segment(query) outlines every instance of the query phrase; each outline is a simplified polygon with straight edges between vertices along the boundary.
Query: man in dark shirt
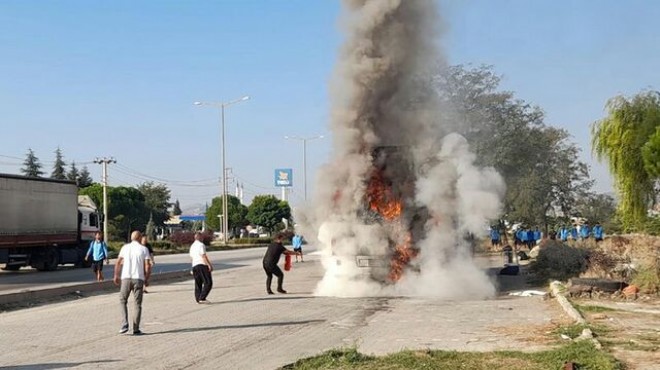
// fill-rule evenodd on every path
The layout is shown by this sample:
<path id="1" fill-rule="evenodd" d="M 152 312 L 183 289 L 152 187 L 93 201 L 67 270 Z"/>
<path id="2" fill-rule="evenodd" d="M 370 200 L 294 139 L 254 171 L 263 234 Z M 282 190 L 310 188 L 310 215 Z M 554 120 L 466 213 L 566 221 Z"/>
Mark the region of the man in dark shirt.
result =
<path id="1" fill-rule="evenodd" d="M 268 246 L 263 259 L 263 267 L 267 275 L 266 286 L 268 294 L 274 294 L 271 288 L 271 284 L 273 275 L 277 276 L 278 280 L 278 286 L 277 291 L 280 293 L 286 293 L 282 286 L 283 284 L 283 273 L 277 265 L 282 254 L 288 255 L 297 254 L 285 248 L 282 243 L 283 238 L 281 234 L 277 234 L 274 238 L 272 243 Z"/>

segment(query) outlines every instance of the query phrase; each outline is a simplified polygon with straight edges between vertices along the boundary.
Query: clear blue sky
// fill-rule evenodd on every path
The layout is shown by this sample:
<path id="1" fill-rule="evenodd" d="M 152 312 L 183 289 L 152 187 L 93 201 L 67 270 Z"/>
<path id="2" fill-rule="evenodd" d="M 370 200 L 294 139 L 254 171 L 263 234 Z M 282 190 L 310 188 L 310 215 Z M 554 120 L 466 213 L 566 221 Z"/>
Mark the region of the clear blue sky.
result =
<path id="1" fill-rule="evenodd" d="M 328 103 L 327 87 L 343 36 L 338 25 L 339 3 L 331 0 L 119 1 L 59 1 L 1 0 L 0 9 L 0 172 L 17 173 L 28 148 L 32 148 L 50 174 L 55 149 L 61 146 L 66 160 L 87 163 L 94 178 L 100 180 L 100 166 L 90 163 L 96 156 L 114 156 L 119 163 L 110 167 L 110 185 L 133 185 L 152 177 L 166 180 L 183 207 L 206 202 L 219 193 L 220 159 L 219 111 L 192 106 L 193 101 L 228 101 L 248 94 L 252 100 L 226 108 L 227 161 L 238 180 L 245 183 L 245 196 L 278 192 L 273 186 L 273 168 L 294 168 L 294 203 L 302 198 L 302 144 L 285 140 L 282 136 L 327 134 Z M 610 191 L 611 183 L 606 170 L 590 158 L 589 124 L 602 117 L 605 100 L 617 94 L 631 94 L 645 88 L 660 86 L 660 48 L 660 4 L 653 1 L 535 1 L 443 0 L 440 9 L 447 27 L 441 40 L 449 63 L 492 64 L 503 77 L 503 88 L 515 91 L 518 97 L 544 108 L 548 123 L 566 128 L 583 151 L 582 159 L 591 164 L 598 191 Z M 311 142 L 308 148 L 308 190 L 313 191 L 315 169 L 328 159 L 330 138 Z"/>

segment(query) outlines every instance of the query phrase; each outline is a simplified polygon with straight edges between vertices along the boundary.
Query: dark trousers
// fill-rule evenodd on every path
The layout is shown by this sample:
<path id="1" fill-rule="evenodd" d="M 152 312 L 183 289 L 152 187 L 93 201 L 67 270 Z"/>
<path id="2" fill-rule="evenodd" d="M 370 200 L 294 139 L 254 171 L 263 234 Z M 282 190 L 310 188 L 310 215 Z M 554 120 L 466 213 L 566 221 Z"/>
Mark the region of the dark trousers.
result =
<path id="1" fill-rule="evenodd" d="M 268 265 L 264 264 L 263 267 L 267 275 L 266 286 L 268 292 L 271 292 L 271 287 L 272 279 L 273 275 L 277 276 L 278 280 L 277 285 L 279 290 L 283 290 L 283 279 L 284 275 L 280 268 L 276 265 Z"/>
<path id="2" fill-rule="evenodd" d="M 212 280 L 212 276 L 207 265 L 203 264 L 200 264 L 193 267 L 193 274 L 195 282 L 195 298 L 197 302 L 205 300 L 210 292 L 213 284 Z"/>

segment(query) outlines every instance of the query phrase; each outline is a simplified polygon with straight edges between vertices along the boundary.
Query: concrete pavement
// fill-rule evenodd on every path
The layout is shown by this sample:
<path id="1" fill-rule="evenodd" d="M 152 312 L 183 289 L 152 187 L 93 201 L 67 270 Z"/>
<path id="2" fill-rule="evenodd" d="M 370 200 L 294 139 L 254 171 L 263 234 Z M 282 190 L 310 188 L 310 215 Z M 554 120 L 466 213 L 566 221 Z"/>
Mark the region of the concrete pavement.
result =
<path id="1" fill-rule="evenodd" d="M 552 323 L 563 319 L 561 311 L 553 300 L 544 301 L 541 297 L 515 297 L 503 296 L 493 299 L 462 302 L 449 302 L 432 299 L 382 298 L 343 299 L 311 296 L 312 291 L 323 273 L 319 263 L 310 255 L 304 263 L 294 264 L 293 270 L 285 275 L 285 288 L 291 294 L 270 296 L 265 294 L 265 275 L 258 265 L 214 272 L 214 288 L 209 298 L 212 304 L 200 305 L 194 303 L 192 281 L 153 286 L 144 299 L 142 329 L 147 335 L 137 337 L 117 334 L 120 323 L 117 293 L 58 303 L 0 314 L 0 344 L 5 350 L 0 353 L 0 366 L 24 369 L 51 369 L 55 368 L 100 369 L 273 369 L 332 348 L 355 345 L 363 352 L 380 354 L 407 348 L 421 348 L 484 351 L 499 349 L 540 349 L 544 345 L 533 342 L 536 333 L 544 332 Z"/>

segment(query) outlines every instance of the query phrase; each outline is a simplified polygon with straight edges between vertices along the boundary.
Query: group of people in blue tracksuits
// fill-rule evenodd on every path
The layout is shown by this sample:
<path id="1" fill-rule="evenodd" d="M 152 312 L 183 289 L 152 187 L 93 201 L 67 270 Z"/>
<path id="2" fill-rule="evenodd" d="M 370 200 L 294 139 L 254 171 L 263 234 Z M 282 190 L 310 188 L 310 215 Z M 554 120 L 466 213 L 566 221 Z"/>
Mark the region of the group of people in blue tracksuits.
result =
<path id="1" fill-rule="evenodd" d="M 581 225 L 569 225 L 571 226 L 562 225 L 556 232 L 556 237 L 562 241 L 566 241 L 570 239 L 575 240 L 585 240 L 589 239 L 593 237 L 596 242 L 602 241 L 605 235 L 602 225 L 597 222 L 592 228 L 589 223 L 585 223 Z"/>
<path id="2" fill-rule="evenodd" d="M 520 227 L 514 234 L 514 241 L 515 245 L 520 246 L 527 246 L 530 250 L 543 238 L 543 234 L 538 227 L 533 229 L 529 227 Z"/>
<path id="3" fill-rule="evenodd" d="M 535 229 L 529 228 L 521 227 L 516 231 L 514 233 L 514 242 L 516 246 L 522 245 L 532 249 L 534 245 L 543 238 L 543 234 L 538 227 L 534 228 Z M 493 226 L 490 229 L 490 235 L 492 246 L 496 247 L 501 245 L 501 237 L 499 229 Z"/>
<path id="4" fill-rule="evenodd" d="M 575 240 L 587 240 L 592 238 L 597 242 L 603 241 L 605 235 L 603 227 L 597 221 L 592 228 L 587 222 L 581 225 L 562 225 L 556 230 L 549 230 L 549 239 L 558 239 L 562 241 Z M 517 246 L 526 246 L 531 250 L 544 236 L 542 231 L 537 227 L 534 228 L 522 226 L 517 229 L 513 234 L 514 238 L 514 244 Z M 501 236 L 499 228 L 495 226 L 490 226 L 490 235 L 492 246 L 497 247 L 501 246 Z"/>

